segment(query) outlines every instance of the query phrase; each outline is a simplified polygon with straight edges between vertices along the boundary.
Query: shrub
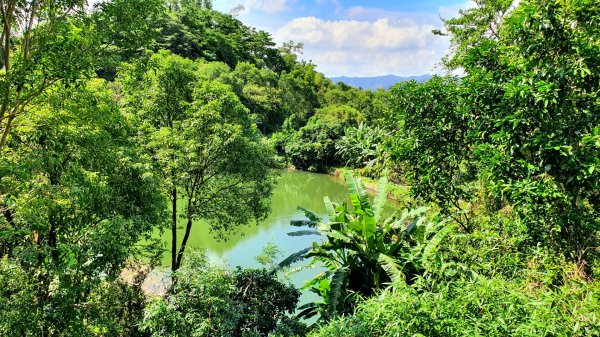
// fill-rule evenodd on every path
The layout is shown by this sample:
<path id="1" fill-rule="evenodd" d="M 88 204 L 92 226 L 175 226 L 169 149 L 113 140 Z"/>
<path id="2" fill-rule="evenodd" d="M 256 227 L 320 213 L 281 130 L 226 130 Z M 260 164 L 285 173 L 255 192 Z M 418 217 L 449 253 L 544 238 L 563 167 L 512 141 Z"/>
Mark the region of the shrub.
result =
<path id="1" fill-rule="evenodd" d="M 409 336 L 447 337 L 460 336 L 571 336 L 600 336 L 600 303 L 597 298 L 599 287 L 597 283 L 586 284 L 576 283 L 565 285 L 554 290 L 544 287 L 540 288 L 530 285 L 498 278 L 487 279 L 479 278 L 473 281 L 468 280 L 446 284 L 433 291 L 420 292 L 409 286 L 399 286 L 384 292 L 379 296 L 366 301 L 359 306 L 355 316 L 339 319 L 313 332 L 312 337 Z"/>
<path id="2" fill-rule="evenodd" d="M 266 336 L 275 332 L 282 336 L 303 335 L 304 324 L 286 316 L 295 310 L 300 294 L 298 290 L 279 281 L 274 273 L 263 269 L 238 269 L 234 271 L 209 263 L 204 253 L 196 251 L 189 255 L 181 269 L 175 273 L 176 282 L 166 297 L 154 300 L 146 309 L 146 317 L 143 322 L 143 328 L 153 336 L 159 337 L 178 336 Z"/>

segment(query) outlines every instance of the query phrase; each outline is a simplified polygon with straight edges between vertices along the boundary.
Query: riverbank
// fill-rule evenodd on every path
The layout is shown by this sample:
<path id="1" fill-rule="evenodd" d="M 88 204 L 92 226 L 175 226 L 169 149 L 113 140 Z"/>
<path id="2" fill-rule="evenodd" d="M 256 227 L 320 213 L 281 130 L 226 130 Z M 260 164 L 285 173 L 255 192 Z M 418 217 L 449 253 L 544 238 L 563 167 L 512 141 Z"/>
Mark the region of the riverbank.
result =
<path id="1" fill-rule="evenodd" d="M 399 203 L 403 205 L 407 203 L 410 199 L 410 187 L 403 185 L 399 185 L 389 181 L 387 186 L 388 192 L 388 199 Z M 371 193 L 376 193 L 378 190 L 379 181 L 368 177 L 362 176 L 355 171 L 348 168 L 335 168 L 330 170 L 329 174 L 336 177 L 343 177 L 346 171 L 351 171 L 355 177 L 359 177 L 363 183 L 366 189 Z"/>

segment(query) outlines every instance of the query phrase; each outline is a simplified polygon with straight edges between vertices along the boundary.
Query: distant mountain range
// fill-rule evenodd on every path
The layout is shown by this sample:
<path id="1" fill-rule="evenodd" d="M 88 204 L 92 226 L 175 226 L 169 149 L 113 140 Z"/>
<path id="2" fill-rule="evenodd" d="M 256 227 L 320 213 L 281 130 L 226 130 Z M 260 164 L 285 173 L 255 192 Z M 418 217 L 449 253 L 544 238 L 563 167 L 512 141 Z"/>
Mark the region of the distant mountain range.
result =
<path id="1" fill-rule="evenodd" d="M 367 77 L 348 77 L 344 76 L 340 77 L 332 77 L 330 78 L 334 83 L 341 82 L 353 87 L 367 89 L 377 89 L 381 88 L 388 89 L 398 82 L 402 82 L 414 80 L 418 82 L 424 82 L 431 78 L 431 75 L 425 75 L 405 77 L 398 76 L 392 75 L 385 75 L 387 76 Z"/>

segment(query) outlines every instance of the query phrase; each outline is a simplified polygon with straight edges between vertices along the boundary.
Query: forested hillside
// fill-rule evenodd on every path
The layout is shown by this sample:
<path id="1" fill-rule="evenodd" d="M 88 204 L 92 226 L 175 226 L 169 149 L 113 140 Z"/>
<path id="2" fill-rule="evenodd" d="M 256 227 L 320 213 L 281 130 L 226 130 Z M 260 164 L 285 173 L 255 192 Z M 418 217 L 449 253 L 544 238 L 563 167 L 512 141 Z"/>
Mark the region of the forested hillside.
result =
<path id="1" fill-rule="evenodd" d="M 445 29 L 431 32 L 451 39 L 451 51 L 442 62 L 445 73 L 426 80 L 401 82 L 388 89 L 366 90 L 328 79 L 312 62 L 301 60 L 302 40 L 276 45 L 269 33 L 247 26 L 230 13 L 215 11 L 211 0 L 105 0 L 100 2 L 7 0 L 0 2 L 0 291 L 0 336 L 600 336 L 600 3 L 594 0 L 483 0 L 444 23 Z M 306 217 L 291 222 L 290 237 L 313 236 L 315 243 L 286 258 L 271 244 L 256 258 L 265 268 L 228 268 L 188 244 L 198 226 L 207 226 L 212 236 L 223 240 L 240 232 L 241 226 L 254 226 L 270 215 L 272 194 L 283 169 L 343 175 L 349 193 L 342 199 L 324 198 L 325 215 L 298 206 Z M 321 271 L 300 290 L 288 283 L 287 274 L 314 267 Z M 158 272 L 167 279 L 163 292 L 149 292 L 141 285 Z M 314 292 L 318 300 L 300 303 L 301 292 Z M 169 246 L 161 245 L 160 234 L 170 233 Z M 169 265 L 160 262 L 167 253 Z"/>
<path id="2" fill-rule="evenodd" d="M 342 82 L 355 88 L 370 89 L 376 90 L 377 89 L 384 89 L 388 90 L 394 85 L 401 82 L 415 81 L 421 83 L 428 80 L 433 76 L 429 75 L 412 76 L 406 77 L 391 75 L 387 75 L 385 76 L 363 77 L 348 77 L 344 76 L 338 77 L 331 77 L 330 79 L 334 82 Z"/>

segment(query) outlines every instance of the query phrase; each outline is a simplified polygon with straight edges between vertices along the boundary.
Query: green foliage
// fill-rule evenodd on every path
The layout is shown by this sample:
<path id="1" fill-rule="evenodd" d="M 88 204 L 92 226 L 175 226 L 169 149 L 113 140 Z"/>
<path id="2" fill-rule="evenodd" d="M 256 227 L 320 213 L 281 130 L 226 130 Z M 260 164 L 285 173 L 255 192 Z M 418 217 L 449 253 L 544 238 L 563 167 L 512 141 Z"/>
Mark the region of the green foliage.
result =
<path id="1" fill-rule="evenodd" d="M 165 298 L 156 298 L 146 309 L 147 313 L 142 325 L 143 329 L 155 336 L 204 336 L 225 335 L 234 333 L 240 314 L 235 303 L 230 299 L 235 290 L 234 278 L 230 271 L 217 265 L 211 265 L 202 252 L 191 252 L 187 257 L 181 269 L 177 271 L 177 282 Z"/>
<path id="2" fill-rule="evenodd" d="M 94 8 L 90 18 L 94 25 L 94 30 L 97 36 L 97 44 L 102 47 L 100 55 L 96 55 L 100 60 L 96 73 L 103 78 L 114 79 L 118 68 L 122 62 L 145 57 L 146 51 L 158 35 L 157 25 L 162 23 L 165 13 L 164 0 L 105 0 L 93 3 Z"/>
<path id="3" fill-rule="evenodd" d="M 278 281 L 276 277 L 271 271 L 264 269 L 242 269 L 238 267 L 235 272 L 236 287 L 237 291 L 233 298 L 241 305 L 241 318 L 236 329 L 238 335 L 241 335 L 254 333 L 258 336 L 267 336 L 269 333 L 278 330 L 289 329 L 293 335 L 302 334 L 302 324 L 294 319 L 290 319 L 287 315 L 294 313 L 300 295 L 299 291 L 290 285 L 286 285 Z"/>
<path id="4" fill-rule="evenodd" d="M 530 1 L 522 3 L 507 16 L 500 27 L 498 39 L 468 50 L 464 65 L 469 75 L 464 84 L 468 91 L 479 90 L 478 98 L 468 97 L 472 116 L 477 111 L 478 119 L 473 119 L 473 131 L 482 141 L 478 149 L 481 160 L 487 168 L 485 178 L 490 180 L 492 191 L 507 198 L 512 203 L 523 206 L 516 209 L 527 224 L 532 241 L 544 243 L 583 260 L 589 247 L 597 245 L 599 227 L 598 220 L 598 173 L 595 169 L 599 151 L 593 140 L 599 125 L 597 105 L 599 84 L 598 39 L 597 21 L 600 16 L 600 8 L 594 1 L 557 3 Z"/>
<path id="5" fill-rule="evenodd" d="M 362 172 L 372 176 L 385 170 L 387 156 L 384 146 L 384 141 L 385 135 L 380 127 L 369 127 L 362 122 L 356 127 L 346 128 L 345 135 L 336 143 L 337 156 L 345 160 L 345 165 L 352 168 L 363 168 Z"/>
<path id="6" fill-rule="evenodd" d="M 308 120 L 308 123 L 297 131 L 283 135 L 280 145 L 292 164 L 297 168 L 315 172 L 326 172 L 327 168 L 341 164 L 342 162 L 337 154 L 336 148 L 336 144 L 342 137 L 346 128 L 352 126 L 357 126 L 359 122 L 364 120 L 364 116 L 357 110 L 348 106 L 333 106 L 317 110 L 317 113 Z"/>
<path id="7" fill-rule="evenodd" d="M 240 97 L 245 106 L 257 117 L 257 123 L 263 133 L 270 133 L 280 128 L 287 116 L 283 108 L 282 95 L 281 91 L 278 87 L 278 82 L 279 78 L 276 73 L 268 69 L 260 69 L 249 63 L 241 62 L 236 67 L 231 76 L 241 83 Z"/>
<path id="8" fill-rule="evenodd" d="M 88 77 L 94 69 L 96 54 L 99 50 L 93 26 L 80 9 L 83 3 L 79 1 L 47 1 L 41 2 L 11 1 L 3 6 L 0 16 L 3 25 L 0 46 L 0 90 L 1 94 L 0 107 L 0 152 L 4 150 L 7 139 L 18 117 L 25 115 L 31 102 L 39 97 L 45 90 L 58 82 L 73 84 L 76 80 Z"/>
<path id="9" fill-rule="evenodd" d="M 323 298 L 323 302 L 311 303 L 301 308 L 300 316 L 310 317 L 320 313 L 322 320 L 328 320 L 339 314 L 352 312 L 356 300 L 360 297 L 368 297 L 391 282 L 412 281 L 427 267 L 429 256 L 435 254 L 442 239 L 452 230 L 451 226 L 444 228 L 442 222 L 430 222 L 425 225 L 426 218 L 422 215 L 428 208 L 404 212 L 399 216 L 383 217 L 383 208 L 387 201 L 387 181 L 384 177 L 380 182 L 379 191 L 372 204 L 362 183 L 347 172 L 346 178 L 351 206 L 346 203 L 334 204 L 327 196 L 324 201 L 328 216 L 327 222 L 308 210 L 302 209 L 310 220 L 293 222 L 292 225 L 314 227 L 326 240 L 320 243 L 313 243 L 312 247 L 291 255 L 279 265 L 284 268 L 300 259 L 311 258 L 310 265 L 324 265 L 328 270 L 307 283 L 306 287 Z"/>
<path id="10" fill-rule="evenodd" d="M 45 92 L 43 103 L 39 103 L 30 111 L 28 123 L 15 128 L 0 165 L 0 181 L 2 216 L 0 220 L 0 254 L 4 259 L 2 285 L 7 288 L 3 315 L 14 318 L 0 320 L 0 331 L 29 335 L 61 336 L 66 335 L 93 335 L 95 330 L 136 329 L 117 318 L 135 316 L 134 307 L 111 306 L 102 311 L 102 306 L 124 300 L 138 302 L 139 297 L 117 281 L 126 260 L 146 254 L 137 244 L 141 239 L 148 239 L 153 230 L 162 224 L 164 203 L 156 177 L 152 175 L 149 164 L 140 157 L 132 141 L 133 129 L 112 101 L 103 81 L 97 79 L 77 88 L 63 88 Z M 24 285 L 21 291 L 10 280 L 13 276 Z M 25 298 L 31 299 L 27 305 L 18 305 Z M 23 324 L 25 317 L 31 317 L 28 324 Z"/>
<path id="11" fill-rule="evenodd" d="M 409 260 L 423 263 L 427 269 L 416 278 L 414 283 L 397 282 L 381 293 L 359 304 L 353 316 L 336 319 L 329 324 L 313 331 L 312 336 L 501 336 L 598 336 L 600 322 L 597 313 L 599 303 L 597 299 L 598 282 L 587 279 L 583 268 L 566 260 L 549 249 L 526 247 L 526 237 L 519 232 L 517 223 L 502 212 L 486 215 L 480 214 L 474 219 L 472 234 L 446 233 L 443 245 L 436 244 L 436 237 L 445 231 L 438 231 L 430 242 L 429 248 L 412 249 Z"/>
<path id="12" fill-rule="evenodd" d="M 470 183 L 476 178 L 472 154 L 469 150 L 469 134 L 470 130 L 467 117 L 461 109 L 460 88 L 458 79 L 435 77 L 423 84 L 419 84 L 413 81 L 395 85 L 391 90 L 394 111 L 400 116 L 399 134 L 392 142 L 391 156 L 401 165 L 403 179 L 411 186 L 411 195 L 437 204 L 447 215 L 462 209 L 459 200 L 469 201 L 473 192 Z"/>
<path id="13" fill-rule="evenodd" d="M 274 241 L 269 241 L 263 248 L 260 254 L 255 257 L 256 261 L 263 266 L 269 269 L 275 269 L 277 265 L 276 261 L 280 258 L 283 252 L 277 245 Z"/>
<path id="14" fill-rule="evenodd" d="M 403 128 L 392 151 L 405 171 L 416 195 L 437 203 L 443 209 L 461 209 L 474 199 L 477 180 L 485 182 L 484 187 L 501 208 L 502 202 L 511 204 L 519 215 L 531 243 L 550 247 L 575 260 L 589 264 L 596 259 L 593 248 L 598 244 L 599 223 L 598 172 L 596 167 L 599 160 L 597 138 L 599 121 L 598 104 L 599 72 L 597 23 L 600 9 L 594 1 L 553 2 L 532 0 L 514 4 L 510 1 L 481 1 L 473 8 L 462 12 L 459 18 L 445 21 L 452 38 L 455 53 L 446 61 L 449 68 L 462 68 L 465 74 L 461 81 L 436 77 L 424 85 L 410 84 L 400 85 L 393 89 L 396 100 L 395 110 L 404 115 Z M 464 228 L 469 230 L 468 221 L 463 219 Z"/>
<path id="15" fill-rule="evenodd" d="M 336 105 L 334 106 L 329 106 L 319 109 L 316 113 L 316 117 L 324 121 L 331 122 L 336 122 L 341 123 L 345 125 L 352 126 L 358 126 L 359 122 L 364 122 L 365 118 L 363 114 L 358 110 L 350 106 L 346 105 Z"/>
<path id="16" fill-rule="evenodd" d="M 453 69 L 463 67 L 467 61 L 465 60 L 471 48 L 480 46 L 486 44 L 489 40 L 493 40 L 499 38 L 500 32 L 500 28 L 506 16 L 509 15 L 513 8 L 514 0 L 478 0 L 472 8 L 459 10 L 459 16 L 454 18 L 443 20 L 447 31 L 445 34 L 438 30 L 434 31 L 435 34 L 446 35 L 450 35 L 453 47 L 452 52 L 445 60 L 446 67 Z"/>
<path id="17" fill-rule="evenodd" d="M 342 163 L 336 155 L 335 142 L 342 137 L 346 125 L 341 122 L 332 118 L 322 119 L 317 116 L 313 116 L 306 125 L 290 135 L 284 140 L 283 149 L 285 153 L 296 168 L 314 172 L 326 172 L 327 168 Z"/>
<path id="18" fill-rule="evenodd" d="M 383 217 L 387 180 L 381 180 L 379 193 L 372 202 L 361 182 L 347 174 L 349 201 L 337 203 L 325 198 L 326 219 L 303 209 L 308 219 L 293 222 L 304 227 L 290 236 L 319 235 L 323 240 L 284 259 L 281 267 L 307 258 L 325 270 L 305 286 L 323 299 L 300 307 L 299 317 L 317 316 L 332 322 L 313 333 L 324 336 L 599 336 L 597 275 L 600 270 L 600 115 L 599 106 L 600 4 L 593 0 L 479 0 L 456 18 L 443 20 L 452 43 L 452 53 L 444 61 L 448 70 L 460 70 L 462 77 L 435 77 L 423 84 L 413 82 L 397 84 L 390 92 L 361 90 L 327 80 L 312 63 L 297 60 L 302 46 L 291 41 L 278 50 L 269 34 L 246 26 L 230 14 L 216 12 L 211 0 L 117 0 L 97 2 L 89 12 L 81 1 L 8 1 L 1 5 L 0 76 L 0 336 L 288 336 L 305 334 L 305 325 L 291 316 L 298 302 L 299 291 L 279 281 L 272 270 L 230 270 L 210 264 L 202 253 L 183 258 L 194 222 L 205 218 L 217 237 L 266 216 L 274 180 L 272 143 L 288 162 L 300 169 L 323 172 L 336 165 L 348 165 L 374 177 L 390 165 L 391 177 L 409 183 L 415 200 L 430 202 L 461 225 L 460 229 L 440 217 L 425 217 L 427 207 Z M 147 305 L 140 285 L 158 253 L 150 238 L 165 222 L 164 205 L 170 197 L 173 286 L 169 293 Z M 258 260 L 273 267 L 278 251 L 271 245 Z M 180 217 L 186 226 L 183 238 L 176 237 Z M 130 283 L 123 280 L 126 273 L 137 274 Z M 94 73 L 115 83 L 93 79 Z M 262 134 L 273 134 L 269 144 Z"/>
<path id="19" fill-rule="evenodd" d="M 369 123 L 375 123 L 378 118 L 384 114 L 384 106 L 382 100 L 387 94 L 386 90 L 371 91 L 349 87 L 341 82 L 338 83 L 325 88 L 327 89 L 318 91 L 319 106 L 324 107 L 348 106 L 361 112 Z"/>
<path id="20" fill-rule="evenodd" d="M 146 153 L 154 163 L 157 174 L 163 177 L 163 189 L 170 195 L 172 204 L 172 271 L 180 266 L 194 220 L 207 219 L 217 235 L 222 235 L 233 226 L 248 224 L 251 220 L 264 218 L 269 210 L 268 200 L 274 183 L 272 152 L 263 141 L 248 111 L 228 85 L 214 81 L 198 82 L 198 63 L 164 51 L 151 57 L 150 68 L 140 75 L 135 67 L 121 79 L 125 94 L 123 105 L 130 113 L 131 118 L 139 129 L 138 144 L 146 149 Z M 177 202 L 183 196 L 185 207 L 182 216 L 187 220 L 185 233 L 179 248 L 176 230 L 178 213 Z"/>
<path id="21" fill-rule="evenodd" d="M 145 330 L 155 336 L 266 336 L 277 331 L 283 336 L 303 335 L 302 324 L 287 317 L 286 313 L 292 313 L 300 295 L 299 291 L 278 281 L 274 274 L 264 269 L 238 269 L 233 271 L 209 263 L 205 255 L 200 252 L 193 252 L 187 256 L 182 268 L 177 271 L 177 282 L 166 298 L 160 298 L 153 301 L 146 310 L 146 316 L 142 325 Z"/>
<path id="22" fill-rule="evenodd" d="M 286 69 L 285 63 L 270 35 L 263 31 L 258 31 L 245 25 L 231 15 L 213 10 L 208 6 L 188 1 L 182 1 L 171 4 L 166 20 L 160 28 L 160 34 L 156 41 L 155 50 L 167 49 L 178 55 L 194 60 L 200 58 L 210 61 L 221 61 L 234 69 L 239 62 L 249 62 L 260 67 L 266 67 L 279 73 Z"/>
<path id="23" fill-rule="evenodd" d="M 322 82 L 325 80 L 322 74 L 316 73 L 312 64 L 296 64 L 290 73 L 284 73 L 280 76 L 278 85 L 282 92 L 283 109 L 289 117 L 284 127 L 296 130 L 306 124 L 309 118 L 313 116 L 316 108 L 318 108 L 317 92 L 318 92 Z"/>
<path id="24" fill-rule="evenodd" d="M 315 337 L 344 336 L 432 336 L 566 336 L 599 336 L 600 323 L 597 313 L 600 308 L 597 300 L 598 284 L 573 284 L 553 290 L 544 287 L 535 288 L 519 282 L 513 282 L 498 278 L 488 280 L 482 279 L 452 283 L 433 291 L 420 292 L 409 286 L 399 286 L 367 301 L 360 305 L 355 316 L 338 320 L 310 334 Z"/>

